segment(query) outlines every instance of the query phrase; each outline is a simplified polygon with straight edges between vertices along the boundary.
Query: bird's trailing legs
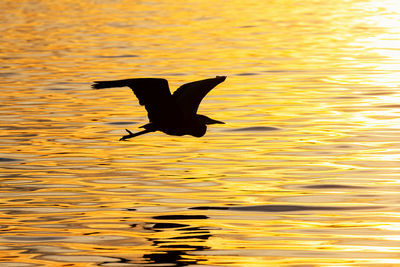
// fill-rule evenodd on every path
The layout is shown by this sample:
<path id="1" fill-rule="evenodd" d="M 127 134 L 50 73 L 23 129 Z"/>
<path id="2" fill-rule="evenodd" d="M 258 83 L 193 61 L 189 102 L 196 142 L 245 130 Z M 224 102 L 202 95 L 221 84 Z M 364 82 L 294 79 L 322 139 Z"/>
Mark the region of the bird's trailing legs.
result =
<path id="1" fill-rule="evenodd" d="M 153 131 L 151 130 L 146 129 L 144 130 L 139 132 L 133 133 L 129 130 L 127 129 L 124 129 L 130 134 L 126 135 L 125 135 L 119 139 L 119 141 L 123 141 L 127 139 L 128 139 L 144 134 L 145 134 Z"/>

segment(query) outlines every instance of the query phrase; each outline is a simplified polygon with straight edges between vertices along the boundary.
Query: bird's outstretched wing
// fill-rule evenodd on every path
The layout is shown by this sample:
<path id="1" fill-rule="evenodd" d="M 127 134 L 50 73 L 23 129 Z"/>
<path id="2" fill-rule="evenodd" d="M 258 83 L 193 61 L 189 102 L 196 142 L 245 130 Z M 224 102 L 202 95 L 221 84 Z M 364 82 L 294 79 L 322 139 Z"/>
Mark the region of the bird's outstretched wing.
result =
<path id="1" fill-rule="evenodd" d="M 92 86 L 93 88 L 98 89 L 114 87 L 121 87 L 126 86 L 130 87 L 138 99 L 140 105 L 143 105 L 147 111 L 150 122 L 166 122 L 172 118 L 176 118 L 176 116 L 182 116 L 170 92 L 167 79 L 159 78 L 137 78 L 133 79 L 129 79 L 110 81 L 96 81 Z"/>
<path id="2" fill-rule="evenodd" d="M 173 97 L 179 106 L 185 114 L 196 114 L 199 106 L 202 100 L 207 94 L 211 90 L 220 83 L 226 79 L 226 76 L 217 76 L 214 78 L 206 79 L 198 81 L 188 83 L 181 86 L 173 93 Z"/>

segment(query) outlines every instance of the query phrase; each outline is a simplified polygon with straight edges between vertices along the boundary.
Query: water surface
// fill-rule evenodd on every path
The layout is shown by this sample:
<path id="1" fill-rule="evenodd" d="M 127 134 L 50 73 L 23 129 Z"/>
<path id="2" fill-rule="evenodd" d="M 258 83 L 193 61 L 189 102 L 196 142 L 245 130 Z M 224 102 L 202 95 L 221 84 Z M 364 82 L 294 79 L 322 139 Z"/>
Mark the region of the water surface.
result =
<path id="1" fill-rule="evenodd" d="M 176 1 L 118 1 L 114 0 L 10 1 L 1 1 L 2 18 L 0 22 L 1 38 L 0 175 L 0 264 L 6 266 L 371 266 L 397 266 L 400 262 L 400 210 L 398 192 L 400 188 L 400 115 L 398 71 L 400 67 L 400 5 L 395 1 L 339 0 L 333 1 Z M 203 138 L 169 136 L 159 133 L 144 135 L 125 142 L 118 142 L 126 127 L 133 131 L 147 120 L 145 112 L 128 88 L 95 91 L 90 88 L 91 81 L 140 77 L 165 77 L 173 90 L 185 82 L 227 74 L 227 80 L 210 93 L 200 106 L 200 112 L 222 121 L 226 125 L 212 125 Z"/>

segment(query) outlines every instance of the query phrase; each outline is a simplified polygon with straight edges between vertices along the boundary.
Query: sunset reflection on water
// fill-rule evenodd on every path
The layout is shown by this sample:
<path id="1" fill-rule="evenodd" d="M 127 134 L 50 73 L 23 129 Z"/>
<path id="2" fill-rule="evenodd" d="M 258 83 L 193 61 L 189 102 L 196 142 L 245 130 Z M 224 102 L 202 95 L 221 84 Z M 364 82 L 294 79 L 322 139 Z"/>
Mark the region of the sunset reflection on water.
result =
<path id="1" fill-rule="evenodd" d="M 399 155 L 400 95 L 398 91 L 400 8 L 396 1 L 365 1 L 347 0 L 325 1 L 164 1 L 53 1 L 1 1 L 1 65 L 0 176 L 2 201 L 0 205 L 0 265 L 11 266 L 278 266 L 396 266 L 400 263 L 399 237 Z M 90 88 L 92 81 L 141 77 L 162 77 L 168 79 L 172 91 L 184 83 L 227 74 L 227 80 L 209 93 L 198 112 L 227 123 L 223 125 L 212 125 L 203 138 L 169 136 L 161 133 L 152 133 L 123 142 L 117 142 L 127 128 L 133 131 L 147 121 L 146 113 L 128 87 L 96 91 Z"/>

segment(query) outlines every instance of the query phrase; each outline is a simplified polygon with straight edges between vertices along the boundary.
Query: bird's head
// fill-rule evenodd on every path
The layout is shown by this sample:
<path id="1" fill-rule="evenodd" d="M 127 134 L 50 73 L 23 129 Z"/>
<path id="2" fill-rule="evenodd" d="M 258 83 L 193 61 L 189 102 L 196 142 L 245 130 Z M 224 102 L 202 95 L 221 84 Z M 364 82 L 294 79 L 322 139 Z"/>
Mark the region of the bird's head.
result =
<path id="1" fill-rule="evenodd" d="M 190 134 L 191 135 L 195 137 L 200 137 L 204 136 L 207 130 L 207 126 L 204 124 L 201 124 L 197 125 L 197 127 L 192 128 Z"/>

